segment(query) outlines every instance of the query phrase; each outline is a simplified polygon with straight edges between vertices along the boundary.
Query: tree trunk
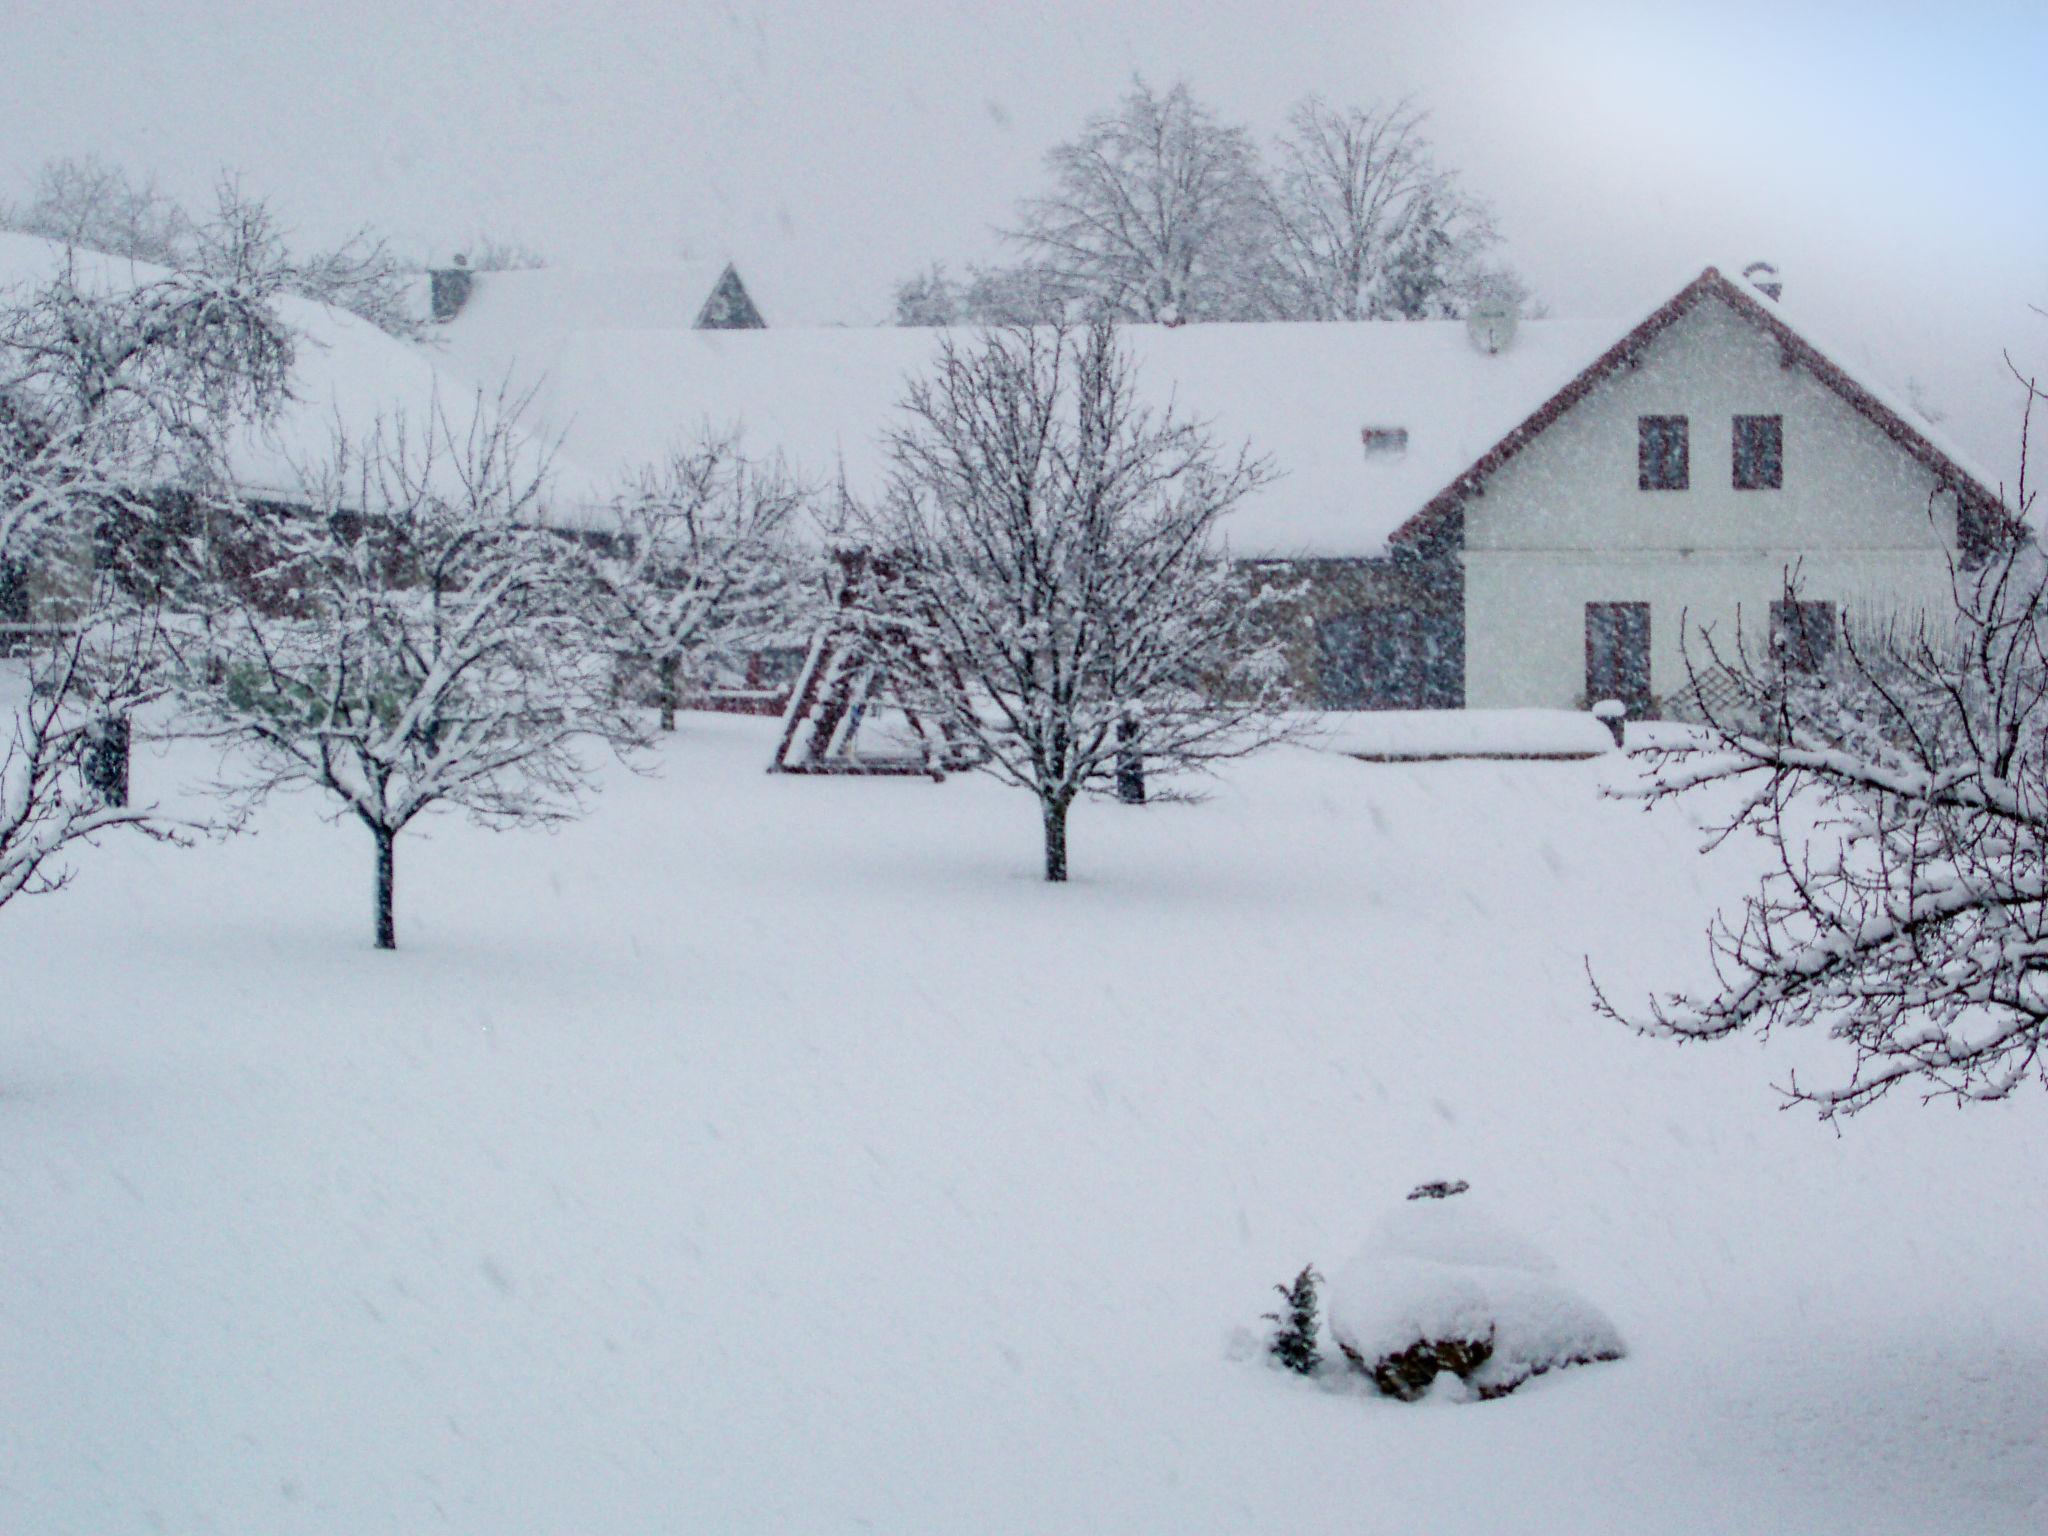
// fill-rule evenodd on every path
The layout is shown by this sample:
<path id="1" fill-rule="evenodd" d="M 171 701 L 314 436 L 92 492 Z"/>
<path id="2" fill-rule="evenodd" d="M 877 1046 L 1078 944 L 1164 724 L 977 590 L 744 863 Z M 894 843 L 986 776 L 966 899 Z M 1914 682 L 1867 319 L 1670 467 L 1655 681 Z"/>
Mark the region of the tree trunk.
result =
<path id="1" fill-rule="evenodd" d="M 1045 879 L 1049 882 L 1065 882 L 1067 878 L 1067 817 L 1069 806 L 1064 800 L 1042 802 L 1045 852 Z"/>
<path id="2" fill-rule="evenodd" d="M 376 947 L 385 950 L 395 950 L 394 881 L 394 854 L 395 834 L 385 829 L 372 828 L 376 844 Z"/>
<path id="3" fill-rule="evenodd" d="M 1118 799 L 1125 804 L 1145 804 L 1146 792 L 1143 758 L 1134 745 L 1139 731 L 1135 720 L 1126 718 L 1119 721 L 1117 733 L 1119 748 L 1116 770 L 1116 788 Z"/>
<path id="4" fill-rule="evenodd" d="M 660 711 L 660 728 L 664 731 L 673 732 L 676 728 L 676 714 L 679 701 L 679 658 L 668 655 L 657 664 L 657 699 Z"/>

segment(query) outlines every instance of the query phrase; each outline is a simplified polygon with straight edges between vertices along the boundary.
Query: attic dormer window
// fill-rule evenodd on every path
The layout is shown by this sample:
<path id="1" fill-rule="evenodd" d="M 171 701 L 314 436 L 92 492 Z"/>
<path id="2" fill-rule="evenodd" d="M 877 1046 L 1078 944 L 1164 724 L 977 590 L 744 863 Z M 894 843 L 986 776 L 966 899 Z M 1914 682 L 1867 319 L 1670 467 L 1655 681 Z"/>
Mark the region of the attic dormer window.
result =
<path id="1" fill-rule="evenodd" d="M 1406 453 L 1408 442 L 1408 430 L 1404 427 L 1381 427 L 1367 426 L 1362 429 L 1361 435 L 1365 453 L 1369 459 L 1396 457 Z"/>

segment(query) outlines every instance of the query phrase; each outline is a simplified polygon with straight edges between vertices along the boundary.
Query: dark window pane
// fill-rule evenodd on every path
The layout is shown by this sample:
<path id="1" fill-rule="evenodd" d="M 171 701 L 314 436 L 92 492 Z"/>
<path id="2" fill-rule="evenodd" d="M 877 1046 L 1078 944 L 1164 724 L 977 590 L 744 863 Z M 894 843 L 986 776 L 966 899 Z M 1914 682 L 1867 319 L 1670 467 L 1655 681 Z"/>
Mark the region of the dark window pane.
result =
<path id="1" fill-rule="evenodd" d="M 1324 707 L 1362 709 L 1416 709 L 1442 704 L 1440 678 L 1446 667 L 1441 626 L 1416 610 L 1386 605 L 1324 619 L 1318 623 L 1319 690 Z"/>
<path id="2" fill-rule="evenodd" d="M 1682 416 L 1644 416 L 1639 418 L 1639 485 L 1641 489 L 1686 489 L 1689 485 L 1689 419 Z"/>
<path id="3" fill-rule="evenodd" d="M 1738 489 L 1776 489 L 1782 487 L 1782 416 L 1736 416 L 1734 420 L 1733 445 L 1733 486 Z"/>

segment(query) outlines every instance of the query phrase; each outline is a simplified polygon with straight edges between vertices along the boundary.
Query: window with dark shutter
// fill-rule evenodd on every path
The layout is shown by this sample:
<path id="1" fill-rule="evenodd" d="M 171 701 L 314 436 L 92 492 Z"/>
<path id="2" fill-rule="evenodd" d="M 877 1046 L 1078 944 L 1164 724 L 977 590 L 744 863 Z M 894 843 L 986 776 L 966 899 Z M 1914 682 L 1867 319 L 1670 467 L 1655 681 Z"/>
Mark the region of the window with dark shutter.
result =
<path id="1" fill-rule="evenodd" d="M 1781 488 L 1783 479 L 1783 424 L 1781 415 L 1734 417 L 1733 434 L 1733 487 L 1744 490 Z"/>
<path id="2" fill-rule="evenodd" d="M 1686 489 L 1689 485 L 1689 419 L 1683 416 L 1641 416 L 1639 420 L 1639 487 L 1644 490 Z"/>
<path id="3" fill-rule="evenodd" d="M 1833 653 L 1837 631 L 1835 604 L 1827 601 L 1788 600 L 1773 602 L 1771 609 L 1772 646 L 1789 671 L 1807 673 L 1819 670 Z"/>

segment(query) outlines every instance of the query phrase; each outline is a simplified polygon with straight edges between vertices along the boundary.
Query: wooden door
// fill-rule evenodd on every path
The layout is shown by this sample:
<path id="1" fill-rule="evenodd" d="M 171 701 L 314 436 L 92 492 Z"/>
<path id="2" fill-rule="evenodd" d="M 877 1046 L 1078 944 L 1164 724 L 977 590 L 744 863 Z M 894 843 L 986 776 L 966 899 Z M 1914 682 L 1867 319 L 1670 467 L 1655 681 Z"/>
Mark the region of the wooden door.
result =
<path id="1" fill-rule="evenodd" d="M 1650 605 L 1638 602 L 1587 603 L 1585 625 L 1586 693 L 1588 706 L 1611 698 L 1626 704 L 1630 718 L 1644 718 L 1651 712 Z"/>

